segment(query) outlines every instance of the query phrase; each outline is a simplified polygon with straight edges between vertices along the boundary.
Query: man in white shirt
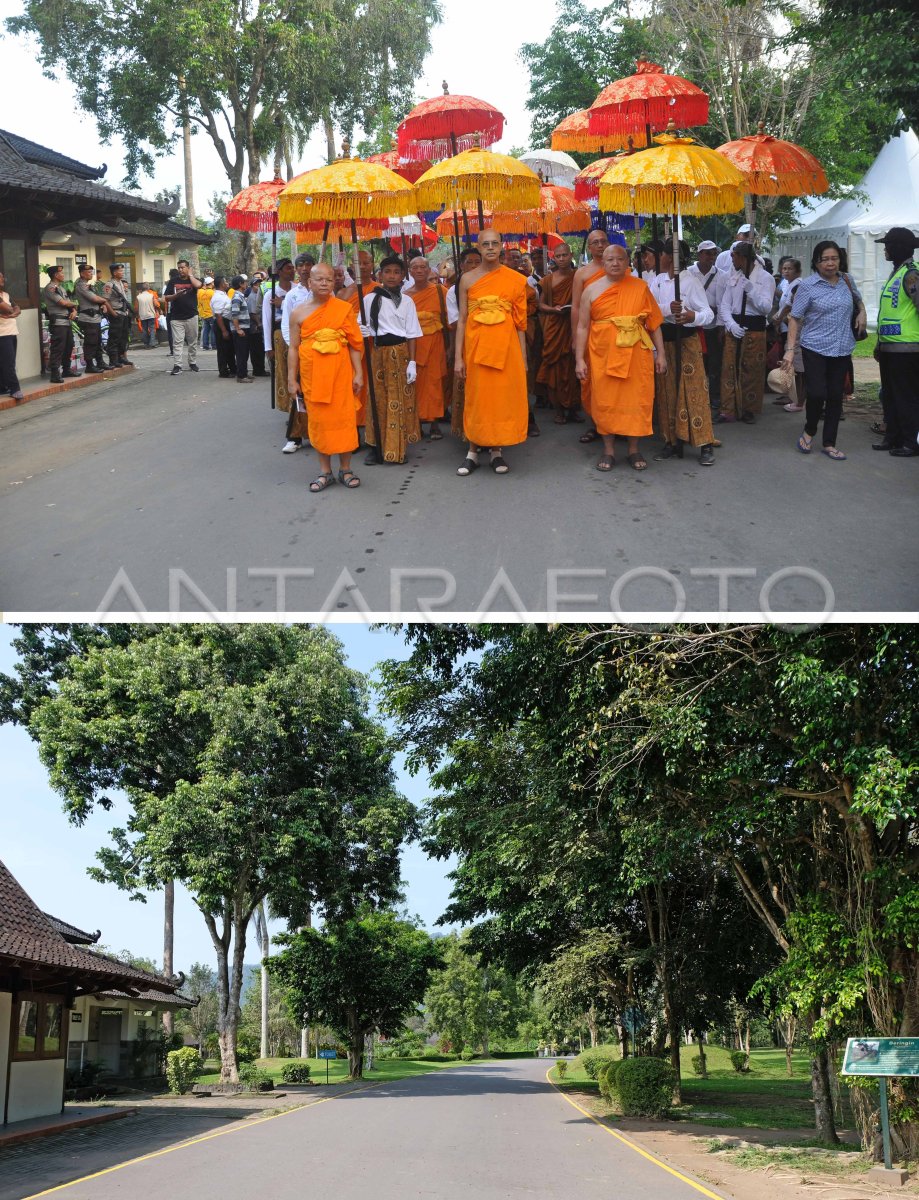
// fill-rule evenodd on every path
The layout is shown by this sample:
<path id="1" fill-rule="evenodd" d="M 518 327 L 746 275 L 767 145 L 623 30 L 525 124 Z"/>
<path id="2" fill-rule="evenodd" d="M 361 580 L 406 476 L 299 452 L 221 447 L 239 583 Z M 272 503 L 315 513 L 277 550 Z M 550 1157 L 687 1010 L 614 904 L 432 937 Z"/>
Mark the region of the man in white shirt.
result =
<path id="1" fill-rule="evenodd" d="M 661 329 L 667 361 L 667 373 L 655 375 L 655 397 L 658 413 L 658 422 L 667 443 L 656 459 L 682 458 L 684 443 L 700 448 L 700 465 L 714 465 L 714 454 L 711 409 L 698 332 L 712 321 L 713 315 L 700 280 L 687 268 L 679 273 L 680 296 L 677 300 L 672 243 L 663 242 L 659 253 L 662 270 L 650 285 L 652 294 L 665 318 Z M 689 246 L 680 241 L 680 259 L 689 262 Z M 679 348 L 680 370 L 676 369 Z"/>
<path id="2" fill-rule="evenodd" d="M 721 410 L 718 421 L 740 420 L 749 424 L 754 423 L 756 414 L 761 413 L 765 386 L 766 324 L 772 309 L 776 281 L 757 260 L 751 243 L 735 245 L 732 254 L 733 271 L 727 279 L 719 308 L 719 318 L 726 331 L 721 381 Z"/>
<path id="3" fill-rule="evenodd" d="M 712 408 L 717 412 L 720 407 L 720 381 L 723 353 L 724 331 L 719 321 L 718 312 L 724 288 L 728 277 L 726 273 L 718 271 L 715 261 L 720 249 L 712 240 L 704 240 L 698 244 L 696 255 L 697 261 L 688 268 L 688 273 L 701 283 L 709 307 L 713 315 L 712 322 L 703 328 L 703 358 L 709 385 L 709 397 Z"/>
<path id="4" fill-rule="evenodd" d="M 406 269 L 401 258 L 392 255 L 383 259 L 379 268 L 379 283 L 365 300 L 367 324 L 360 326 L 363 337 L 373 337 L 372 360 L 377 422 L 369 412 L 365 428 L 365 440 L 372 449 L 364 461 L 370 466 L 378 462 L 401 463 L 405 461 L 408 444 L 420 441 L 421 433 L 416 404 L 415 383 L 416 378 L 415 343 L 423 334 L 414 303 L 402 290 Z M 377 428 L 382 445 L 377 447 Z"/>
<path id="5" fill-rule="evenodd" d="M 731 256 L 734 248 L 739 244 L 747 243 L 752 245 L 755 241 L 755 232 L 751 224 L 745 223 L 738 227 L 736 237 L 730 248 L 718 254 L 715 264 L 718 270 L 730 274 L 732 267 L 732 260 Z"/>
<path id="6" fill-rule="evenodd" d="M 309 277 L 316 260 L 311 255 L 300 253 L 294 263 L 296 278 L 287 292 L 283 294 L 283 301 L 280 308 L 280 332 L 285 348 L 290 348 L 290 319 L 292 311 L 300 304 L 312 302 L 312 294 L 309 288 Z M 285 443 L 281 452 L 287 454 L 296 452 L 308 438 L 306 413 L 300 410 L 298 405 L 292 403 L 289 407 L 289 412 Z"/>
<path id="7" fill-rule="evenodd" d="M 210 300 L 211 315 L 214 319 L 213 333 L 214 333 L 219 378 L 235 378 L 235 359 L 229 315 L 231 301 L 228 294 L 228 281 L 225 275 L 217 275 L 214 281 L 214 290 Z"/>

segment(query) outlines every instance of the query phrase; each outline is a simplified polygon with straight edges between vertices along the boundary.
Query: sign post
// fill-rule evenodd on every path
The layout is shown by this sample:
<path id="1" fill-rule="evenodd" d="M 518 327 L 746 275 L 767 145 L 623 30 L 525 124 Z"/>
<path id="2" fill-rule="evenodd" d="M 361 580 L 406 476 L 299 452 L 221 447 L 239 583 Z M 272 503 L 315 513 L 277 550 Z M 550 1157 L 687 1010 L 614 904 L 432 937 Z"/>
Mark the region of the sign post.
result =
<path id="1" fill-rule="evenodd" d="M 848 1038 L 841 1074 L 845 1075 L 877 1078 L 879 1086 L 880 1117 L 884 1162 L 884 1167 L 873 1168 L 870 1174 L 887 1182 L 903 1184 L 908 1180 L 908 1172 L 892 1168 L 892 1159 L 887 1082 L 887 1078 L 900 1077 L 919 1078 L 919 1038 L 894 1037 L 888 1038 Z"/>
<path id="2" fill-rule="evenodd" d="M 337 1053 L 335 1049 L 320 1049 L 318 1052 L 318 1058 L 326 1060 L 326 1083 L 329 1084 L 329 1061 L 337 1059 Z"/>

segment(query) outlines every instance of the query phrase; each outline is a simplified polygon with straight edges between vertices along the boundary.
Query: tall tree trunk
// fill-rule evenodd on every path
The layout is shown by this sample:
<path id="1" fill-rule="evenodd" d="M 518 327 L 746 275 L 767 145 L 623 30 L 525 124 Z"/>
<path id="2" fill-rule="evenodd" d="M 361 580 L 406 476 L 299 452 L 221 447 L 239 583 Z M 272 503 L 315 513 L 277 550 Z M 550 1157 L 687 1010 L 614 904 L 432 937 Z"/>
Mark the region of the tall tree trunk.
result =
<path id="1" fill-rule="evenodd" d="M 838 1145 L 840 1141 L 836 1129 L 833 1107 L 833 1101 L 830 1077 L 830 1067 L 826 1048 L 822 1048 L 813 1057 L 811 1063 L 812 1094 L 814 1103 L 816 1134 L 819 1141 L 827 1144 Z"/>
<path id="2" fill-rule="evenodd" d="M 352 1012 L 349 1016 L 348 1025 L 349 1032 L 348 1049 L 348 1056 L 349 1076 L 353 1079 L 361 1079 L 363 1071 L 364 1045 L 364 1031 L 359 1024 L 356 1013 Z"/>
<path id="3" fill-rule="evenodd" d="M 197 229 L 193 187 L 191 148 L 191 127 L 188 115 L 187 95 L 184 76 L 179 76 L 181 100 L 183 139 L 183 150 L 186 222 L 190 228 Z M 190 248 L 189 257 L 192 272 L 197 276 L 200 272 L 199 249 L 196 243 Z"/>
<path id="4" fill-rule="evenodd" d="M 167 977 L 173 976 L 174 966 L 174 881 L 170 880 L 164 885 L 164 933 L 163 956 L 163 975 Z M 172 1011 L 163 1013 L 162 1019 L 164 1032 L 167 1038 L 171 1038 L 174 1033 L 174 1015 Z"/>
<path id="5" fill-rule="evenodd" d="M 708 1079 L 707 1062 L 703 1037 L 701 1031 L 697 1031 L 697 1042 L 699 1050 L 699 1056 L 701 1060 L 701 1078 Z"/>
<path id="6" fill-rule="evenodd" d="M 304 1025 L 301 1029 L 300 1034 L 300 1054 L 301 1058 L 309 1058 L 310 1029 L 308 1025 Z M 304 923 L 300 928 L 302 930 L 312 928 L 311 915 L 311 909 L 307 908 L 305 916 Z"/>
<path id="7" fill-rule="evenodd" d="M 587 1014 L 587 1022 L 590 1035 L 590 1040 L 591 1048 L 596 1047 L 599 1043 L 599 1026 L 597 1018 L 595 1006 L 592 1004 Z"/>
<path id="8" fill-rule="evenodd" d="M 217 1024 L 221 1066 L 221 1083 L 238 1082 L 237 1041 L 247 928 L 254 909 L 245 907 L 238 898 L 223 912 L 223 930 L 218 932 L 216 921 L 212 913 L 202 912 L 217 955 L 218 999 Z M 229 953 L 232 945 L 232 961 Z"/>
<path id="9" fill-rule="evenodd" d="M 796 1029 L 796 1018 L 792 1016 L 784 1018 L 782 1031 L 785 1045 L 786 1073 L 788 1077 L 793 1077 L 793 1066 L 792 1059 Z"/>
<path id="10" fill-rule="evenodd" d="M 269 1011 L 269 977 L 266 961 L 270 953 L 270 941 L 264 902 L 262 900 L 256 908 L 253 916 L 256 929 L 256 933 L 260 948 L 262 962 L 260 972 L 261 994 L 260 1017 L 260 1058 L 265 1059 L 269 1057 L 268 1019 Z"/>
<path id="11" fill-rule="evenodd" d="M 334 130 L 330 114 L 326 112 L 323 115 L 323 123 L 327 144 L 327 159 L 330 164 L 337 158 L 337 151 Z"/>

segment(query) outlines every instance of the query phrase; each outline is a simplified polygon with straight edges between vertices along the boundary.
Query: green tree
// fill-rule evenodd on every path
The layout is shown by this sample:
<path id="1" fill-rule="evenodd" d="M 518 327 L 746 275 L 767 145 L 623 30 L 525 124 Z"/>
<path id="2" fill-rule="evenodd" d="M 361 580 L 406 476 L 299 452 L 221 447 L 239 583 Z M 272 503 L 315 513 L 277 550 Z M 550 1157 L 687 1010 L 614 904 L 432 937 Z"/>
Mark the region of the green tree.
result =
<path id="1" fill-rule="evenodd" d="M 368 718 L 364 680 L 345 666 L 340 643 L 321 627 L 157 626 L 155 635 L 122 647 L 104 647 L 72 660 L 54 695 L 41 702 L 31 718 L 42 758 L 73 822 L 78 823 L 117 786 L 127 795 L 132 810 L 127 826 L 111 830 L 111 845 L 99 851 L 94 877 L 115 883 L 139 899 L 168 880 L 182 881 L 200 910 L 215 949 L 218 979 L 218 1019 L 223 1079 L 236 1079 L 236 1036 L 248 922 L 258 902 L 271 894 L 278 912 L 305 901 L 332 915 L 366 900 L 391 901 L 399 897 L 398 846 L 412 828 L 412 807 L 394 790 L 390 744 L 383 730 Z"/>
<path id="2" fill-rule="evenodd" d="M 188 1035 L 193 1036 L 202 1060 L 206 1055 L 206 1045 L 208 1038 L 217 1033 L 218 1001 L 218 985 L 217 974 L 211 966 L 203 963 L 194 962 L 189 970 L 182 986 L 183 993 L 198 1000 L 197 1004 L 194 1008 L 182 1011 L 177 1018 L 177 1029 L 183 1036 Z"/>
<path id="3" fill-rule="evenodd" d="M 528 998 L 508 972 L 495 964 L 484 963 L 472 948 L 468 931 L 460 935 L 451 934 L 438 942 L 445 968 L 435 976 L 424 998 L 430 1027 L 449 1040 L 455 1053 L 467 1048 L 488 1055 L 492 1038 L 515 1036 L 520 1022 L 527 1014 Z"/>
<path id="4" fill-rule="evenodd" d="M 372 912 L 365 910 L 348 919 L 329 922 L 322 931 L 307 929 L 275 939 L 286 947 L 269 961 L 269 970 L 286 990 L 289 1010 L 295 1022 L 319 1023 L 330 1027 L 347 1046 L 350 1077 L 362 1078 L 365 1040 L 374 1031 L 389 1038 L 397 1036 L 422 999 L 431 973 L 441 965 L 437 945 L 423 929 L 387 910 Z"/>

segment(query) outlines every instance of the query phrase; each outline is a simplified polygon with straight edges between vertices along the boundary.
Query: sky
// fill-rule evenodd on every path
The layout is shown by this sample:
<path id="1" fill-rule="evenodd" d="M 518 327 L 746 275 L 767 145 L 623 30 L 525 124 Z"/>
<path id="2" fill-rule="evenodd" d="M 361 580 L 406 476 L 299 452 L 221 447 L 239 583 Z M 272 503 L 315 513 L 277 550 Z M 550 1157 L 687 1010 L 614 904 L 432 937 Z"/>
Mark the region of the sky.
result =
<path id="1" fill-rule="evenodd" d="M 525 108 L 529 76 L 515 54 L 522 42 L 542 42 L 547 38 L 556 14 L 556 0 L 528 0 L 522 22 L 518 6 L 485 0 L 442 0 L 444 19 L 432 32 L 432 47 L 416 89 L 416 102 L 442 93 L 441 82 L 447 80 L 451 93 L 472 95 L 496 106 L 506 116 L 504 138 L 492 148 L 504 152 L 514 146 L 529 146 L 530 115 Z M 5 94 L 18 99 L 0 119 L 0 127 L 58 150 L 95 167 L 107 163 L 106 184 L 118 188 L 123 177 L 120 161 L 123 143 L 102 146 L 93 119 L 74 105 L 62 101 L 67 85 L 63 71 L 59 80 L 46 79 L 36 61 L 34 44 L 5 37 L 0 41 L 3 51 Z M 203 216 L 212 193 L 229 190 L 225 173 L 209 138 L 205 135 L 193 137 L 193 168 L 196 208 Z M 173 190 L 184 183 L 180 143 L 173 154 L 159 161 L 154 176 L 143 181 L 141 191 L 151 196 L 163 188 Z M 325 137 L 316 130 L 294 167 L 296 174 L 326 162 Z M 22 10 L 22 0 L 0 0 L 0 17 L 14 16 Z M 584 0 L 588 8 L 600 10 L 604 0 Z"/>
<path id="2" fill-rule="evenodd" d="M 70 824 L 63 811 L 61 798 L 51 789 L 33 741 L 22 728 L 0 724 L 0 858 L 41 909 L 91 932 L 101 928 L 100 943 L 117 952 L 124 950 L 162 963 L 162 901 L 154 894 L 144 903 L 133 901 L 111 884 L 99 884 L 87 876 L 86 869 L 95 864 L 95 851 L 107 843 L 107 830 L 124 823 L 128 806 L 94 813 L 81 828 Z M 452 864 L 429 859 L 417 845 L 404 848 L 402 868 L 408 913 L 418 916 L 431 932 L 449 900 L 450 884 L 446 876 Z M 344 644 L 349 665 L 368 674 L 382 658 L 406 658 L 409 650 L 400 635 L 359 625 L 329 625 Z M 175 921 L 175 969 L 187 971 L 193 962 L 213 963 L 214 953 L 203 919 L 185 890 L 177 886 Z M 401 758 L 397 761 L 397 787 L 416 804 L 423 803 L 428 785 L 426 776 L 410 777 Z M 17 658 L 11 643 L 17 631 L 10 626 L 0 626 L 0 672 L 9 674 Z M 252 930 L 245 959 L 251 963 L 259 958 Z M 283 922 L 273 928 L 282 931 Z"/>

